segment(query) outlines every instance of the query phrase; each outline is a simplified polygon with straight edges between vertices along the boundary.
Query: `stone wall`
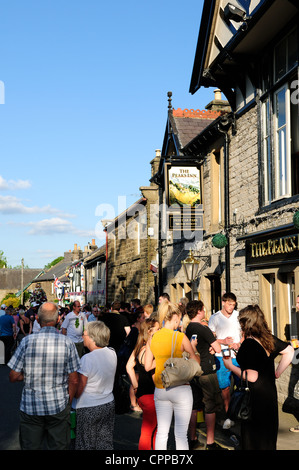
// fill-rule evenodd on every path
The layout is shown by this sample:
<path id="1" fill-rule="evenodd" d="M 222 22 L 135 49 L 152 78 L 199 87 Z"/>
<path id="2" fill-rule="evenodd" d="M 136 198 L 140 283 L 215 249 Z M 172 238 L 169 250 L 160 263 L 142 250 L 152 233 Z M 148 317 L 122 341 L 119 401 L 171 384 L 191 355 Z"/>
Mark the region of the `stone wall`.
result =
<path id="1" fill-rule="evenodd" d="M 122 233 L 120 228 L 117 225 L 114 230 L 108 228 L 108 302 L 111 302 L 116 299 L 129 302 L 134 298 L 139 297 L 141 304 L 151 303 L 155 305 L 155 280 L 153 272 L 150 270 L 151 262 L 156 259 L 158 242 L 157 236 L 153 237 L 148 235 L 148 225 L 150 206 L 150 200 L 147 199 L 143 201 L 144 207 L 142 212 L 142 204 L 138 204 L 137 209 L 139 217 L 138 222 L 135 216 L 127 216 L 126 223 L 126 231 Z M 151 192 L 149 187 L 148 195 Z M 146 188 L 142 189 L 146 192 Z"/>
<path id="2" fill-rule="evenodd" d="M 272 210 L 262 211 L 260 207 L 259 194 L 260 189 L 259 168 L 258 113 L 258 106 L 253 106 L 237 120 L 235 136 L 230 131 L 229 158 L 229 208 L 231 229 L 229 233 L 230 243 L 230 260 L 231 290 L 236 294 L 238 302 L 238 310 L 246 306 L 245 305 L 263 302 L 261 284 L 261 269 L 247 269 L 245 261 L 245 242 L 236 240 L 242 235 L 253 233 L 292 223 L 293 211 L 284 209 L 298 207 L 298 202 L 289 200 L 286 205 L 274 205 Z M 222 293 L 225 291 L 225 258 L 224 249 L 220 250 L 212 246 L 211 241 L 213 235 L 224 228 L 224 218 L 218 225 L 213 222 L 213 205 L 218 197 L 216 189 L 213 162 L 213 153 L 217 151 L 224 152 L 221 148 L 222 143 L 217 141 L 211 147 L 204 160 L 202 168 L 203 184 L 204 218 L 205 235 L 201 251 L 205 254 L 210 254 L 212 259 L 212 266 L 205 271 L 199 282 L 199 290 L 205 305 L 210 306 L 210 283 L 206 276 L 218 270 L 221 276 Z M 287 394 L 290 370 L 290 366 L 277 382 L 279 400 L 282 404 Z M 280 328 L 280 338 L 285 341 L 283 324 Z M 299 268 L 293 265 L 289 270 L 297 273 Z M 285 320 L 285 313 L 281 313 L 281 321 Z M 274 271 L 279 272 L 281 267 L 277 266 Z M 212 313 L 208 310 L 208 315 Z"/>

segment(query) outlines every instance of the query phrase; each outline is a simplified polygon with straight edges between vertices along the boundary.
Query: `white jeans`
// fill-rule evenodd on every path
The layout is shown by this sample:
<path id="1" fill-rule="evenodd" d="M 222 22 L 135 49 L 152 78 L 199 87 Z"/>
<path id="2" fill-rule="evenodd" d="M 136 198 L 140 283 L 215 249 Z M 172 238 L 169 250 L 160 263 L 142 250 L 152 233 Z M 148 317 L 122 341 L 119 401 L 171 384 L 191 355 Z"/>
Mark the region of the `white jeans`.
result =
<path id="1" fill-rule="evenodd" d="M 172 420 L 173 412 L 174 414 L 174 430 L 176 446 L 176 450 L 188 450 L 188 429 L 192 411 L 193 403 L 193 397 L 190 385 L 183 385 L 167 389 L 163 389 L 155 388 L 154 396 L 157 418 L 157 431 L 155 445 L 155 450 L 167 450 L 167 446 L 168 436 Z"/>

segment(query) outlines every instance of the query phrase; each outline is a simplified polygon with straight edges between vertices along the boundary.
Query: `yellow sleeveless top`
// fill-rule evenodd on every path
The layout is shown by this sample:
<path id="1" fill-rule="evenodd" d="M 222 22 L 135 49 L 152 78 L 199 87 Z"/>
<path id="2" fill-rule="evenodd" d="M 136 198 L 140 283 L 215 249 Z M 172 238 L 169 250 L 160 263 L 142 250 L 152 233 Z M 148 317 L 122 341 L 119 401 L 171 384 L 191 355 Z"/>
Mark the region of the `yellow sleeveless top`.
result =
<path id="1" fill-rule="evenodd" d="M 153 335 L 151 342 L 150 348 L 154 356 L 156 363 L 156 367 L 154 377 L 154 383 L 157 388 L 163 388 L 163 386 L 161 378 L 161 374 L 164 369 L 164 362 L 171 357 L 172 337 L 173 334 L 177 335 L 177 338 L 175 350 L 172 357 L 182 357 L 181 345 L 184 337 L 184 333 L 174 331 L 166 328 L 162 328 Z"/>

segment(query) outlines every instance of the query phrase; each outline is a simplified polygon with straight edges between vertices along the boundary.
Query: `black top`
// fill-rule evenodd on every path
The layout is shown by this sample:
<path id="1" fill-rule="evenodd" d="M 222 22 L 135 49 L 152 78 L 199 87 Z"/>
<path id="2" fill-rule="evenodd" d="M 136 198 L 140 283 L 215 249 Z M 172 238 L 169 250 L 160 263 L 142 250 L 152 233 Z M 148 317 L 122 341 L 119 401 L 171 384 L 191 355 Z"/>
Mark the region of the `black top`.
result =
<path id="1" fill-rule="evenodd" d="M 105 313 L 101 319 L 106 325 L 110 330 L 110 339 L 109 346 L 115 349 L 116 353 L 118 351 L 123 342 L 126 337 L 126 332 L 124 328 L 129 325 L 128 321 L 124 315 L 117 313 L 111 312 L 107 312 L 109 313 Z"/>
<path id="2" fill-rule="evenodd" d="M 25 334 L 28 334 L 30 331 L 30 325 L 31 321 L 30 320 L 27 324 L 24 320 L 20 319 L 19 322 L 19 327 L 21 327 L 21 321 L 23 324 L 23 329 Z M 19 333 L 22 334 L 23 334 L 22 330 L 20 329 Z"/>
<path id="3" fill-rule="evenodd" d="M 216 340 L 215 336 L 209 327 L 197 322 L 190 322 L 186 330 L 186 334 L 190 341 L 193 334 L 197 334 L 197 350 L 200 355 L 200 363 L 203 371 L 203 375 L 207 375 L 216 372 L 216 366 L 215 362 L 214 355 L 209 352 L 210 347 Z"/>
<path id="4" fill-rule="evenodd" d="M 251 369 L 258 372 L 258 378 L 256 382 L 249 382 L 249 387 L 251 392 L 253 417 L 251 421 L 242 421 L 242 450 L 275 450 L 276 446 L 278 429 L 278 409 L 274 358 L 289 345 L 275 337 L 275 351 L 269 356 L 259 342 L 249 337 L 242 343 L 236 358 L 242 370 Z"/>
<path id="5" fill-rule="evenodd" d="M 153 379 L 153 375 L 155 371 L 155 369 L 149 370 L 151 371 L 146 371 L 144 367 L 139 361 L 137 357 L 135 359 L 136 361 L 135 370 L 138 375 L 138 387 L 136 393 L 136 397 L 138 398 L 144 395 L 154 394 L 155 386 Z"/>

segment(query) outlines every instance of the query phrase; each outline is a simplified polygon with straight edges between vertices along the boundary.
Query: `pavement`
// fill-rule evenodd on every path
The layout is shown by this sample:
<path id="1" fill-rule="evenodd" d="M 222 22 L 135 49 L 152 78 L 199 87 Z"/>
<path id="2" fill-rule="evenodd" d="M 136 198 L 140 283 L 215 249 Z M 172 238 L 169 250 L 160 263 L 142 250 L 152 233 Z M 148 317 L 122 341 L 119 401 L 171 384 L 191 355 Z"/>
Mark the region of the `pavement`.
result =
<path id="1" fill-rule="evenodd" d="M 0 450 L 9 450 L 11 451 L 20 450 L 18 438 L 19 406 L 23 383 L 10 383 L 8 379 L 9 367 L 0 364 Z M 114 447 L 115 451 L 134 451 L 138 450 L 138 442 L 140 433 L 142 418 L 140 413 L 133 412 L 129 412 L 122 415 L 117 415 L 116 419 L 114 437 Z M 299 450 L 299 433 L 293 433 L 289 431 L 289 428 L 298 424 L 294 416 L 283 412 L 279 405 L 279 428 L 277 446 L 277 450 L 282 451 L 292 451 Z M 215 440 L 223 449 L 232 450 L 241 450 L 237 442 L 240 441 L 240 426 L 237 424 L 229 430 L 223 430 L 221 426 L 217 424 L 215 432 Z M 205 427 L 205 423 L 198 423 L 197 431 L 198 439 L 205 445 L 198 450 L 204 450 L 206 441 Z M 175 450 L 173 434 L 173 427 L 170 434 L 169 450 Z M 193 450 L 192 453 L 197 453 L 197 450 Z"/>
<path id="2" fill-rule="evenodd" d="M 282 412 L 280 403 L 279 405 L 279 427 L 277 443 L 277 450 L 282 451 L 289 450 L 299 450 L 299 433 L 294 433 L 289 431 L 290 428 L 299 424 L 294 417 L 295 416 Z M 240 444 L 241 439 L 240 436 L 240 424 L 236 423 L 230 430 L 224 430 L 220 424 L 216 424 L 215 435 L 215 440 L 222 448 L 230 450 L 242 450 Z M 206 443 L 205 436 L 206 436 L 204 423 L 200 423 L 197 429 L 199 441 Z"/>
<path id="3" fill-rule="evenodd" d="M 116 450 L 138 450 L 138 442 L 142 418 L 140 413 L 130 412 L 123 415 L 116 416 L 115 438 L 114 445 Z M 294 433 L 289 431 L 290 428 L 299 424 L 293 415 L 283 413 L 279 404 L 279 427 L 277 445 L 277 451 L 292 451 L 299 450 L 299 433 Z M 240 424 L 238 423 L 228 430 L 223 430 L 221 423 L 216 425 L 215 434 L 215 441 L 225 450 L 242 450 L 240 446 Z M 195 449 L 191 452 L 205 450 L 206 440 L 206 430 L 205 423 L 198 423 L 197 430 L 198 440 L 204 445 L 198 449 Z M 172 427 L 169 440 L 169 450 L 175 450 L 173 431 Z M 123 433 L 124 428 L 126 432 L 124 436 Z"/>

